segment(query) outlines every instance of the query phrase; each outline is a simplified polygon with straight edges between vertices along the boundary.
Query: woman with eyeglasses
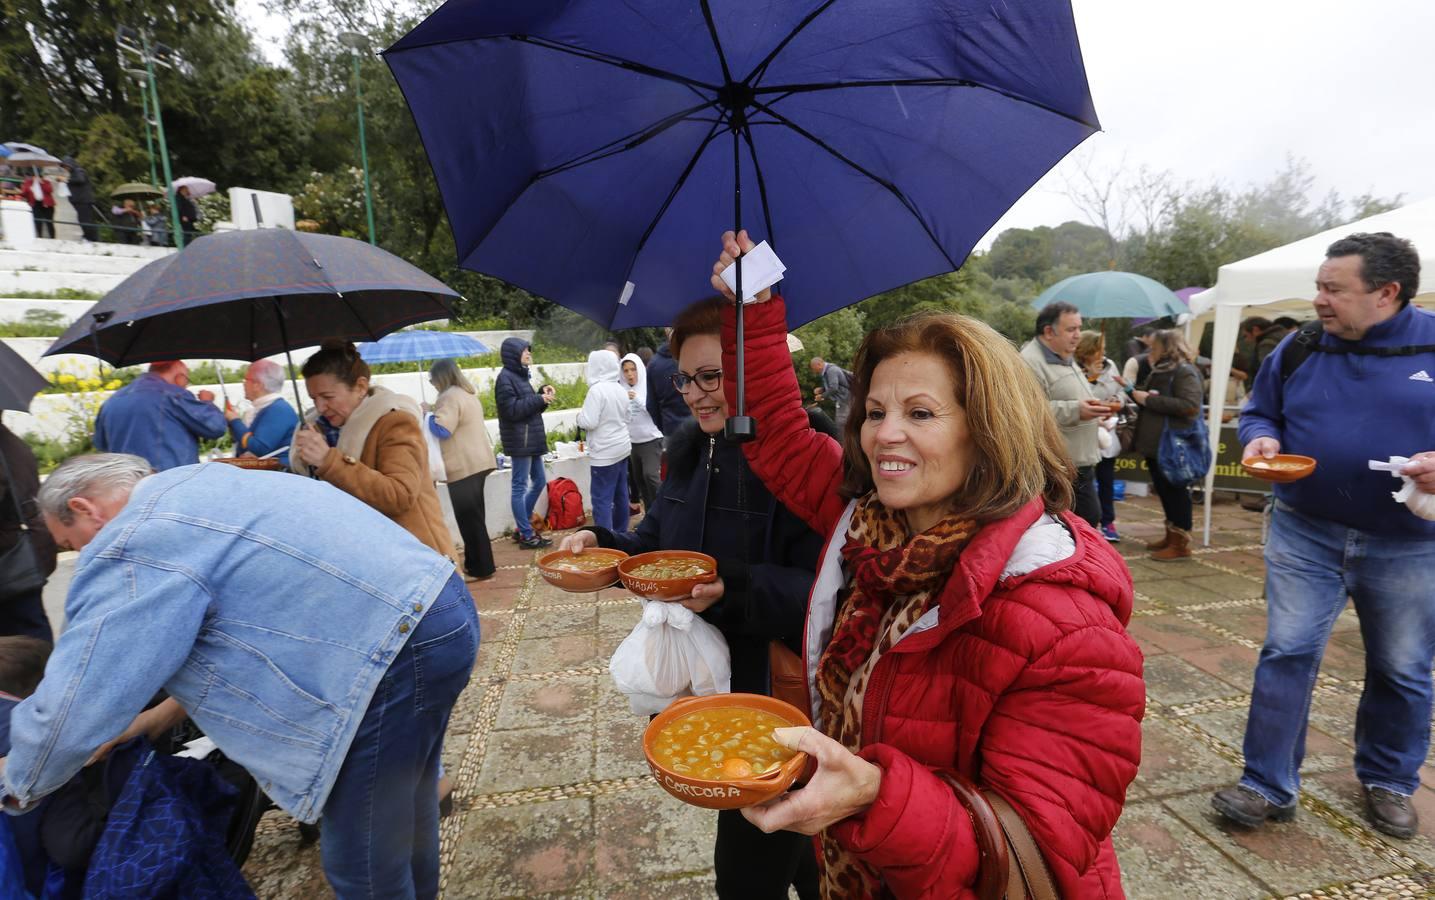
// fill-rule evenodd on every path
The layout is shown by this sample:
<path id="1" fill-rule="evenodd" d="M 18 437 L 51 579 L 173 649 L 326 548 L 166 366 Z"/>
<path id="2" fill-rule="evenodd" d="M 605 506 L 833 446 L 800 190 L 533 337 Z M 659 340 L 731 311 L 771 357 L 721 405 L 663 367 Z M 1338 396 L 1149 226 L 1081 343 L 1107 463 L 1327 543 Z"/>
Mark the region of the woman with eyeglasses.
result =
<path id="1" fill-rule="evenodd" d="M 633 531 L 616 532 L 596 526 L 565 537 L 561 548 L 573 552 L 596 546 L 617 548 L 632 554 L 662 549 L 698 550 L 717 558 L 719 578 L 679 602 L 722 630 L 731 652 L 733 691 L 770 694 L 769 643 L 779 639 L 795 651 L 800 642 L 807 601 L 821 544 L 820 537 L 780 504 L 750 469 L 739 445 L 727 441 L 722 431 L 730 410 L 724 395 L 720 342 L 723 300 L 717 297 L 690 306 L 675 319 L 669 344 L 678 369 L 670 381 L 694 416 L 668 436 L 668 471 L 651 508 Z M 817 897 L 816 860 L 807 838 L 791 833 L 764 834 L 734 810 L 719 812 L 715 854 L 717 896 L 755 900 L 787 897 L 789 886 L 795 885 L 802 900 Z"/>

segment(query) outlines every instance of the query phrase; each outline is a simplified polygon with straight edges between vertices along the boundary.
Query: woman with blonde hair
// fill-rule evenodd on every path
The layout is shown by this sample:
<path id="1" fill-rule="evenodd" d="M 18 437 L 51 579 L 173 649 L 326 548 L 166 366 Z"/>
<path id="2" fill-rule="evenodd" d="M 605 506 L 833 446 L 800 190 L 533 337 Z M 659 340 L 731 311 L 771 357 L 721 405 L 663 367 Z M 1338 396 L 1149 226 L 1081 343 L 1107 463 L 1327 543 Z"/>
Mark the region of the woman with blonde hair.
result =
<path id="1" fill-rule="evenodd" d="M 1169 422 L 1183 427 L 1199 414 L 1205 391 L 1201 375 L 1193 361 L 1194 357 L 1181 332 L 1169 328 L 1154 334 L 1148 358 L 1152 370 L 1145 382 L 1132 392 L 1132 399 L 1142 408 L 1137 423 L 1133 449 L 1146 460 L 1153 488 L 1160 499 L 1165 517 L 1165 533 L 1162 539 L 1146 544 L 1153 560 L 1170 561 L 1191 556 L 1192 503 L 1188 487 L 1172 484 L 1162 472 L 1157 458 L 1163 433 Z"/>
<path id="2" fill-rule="evenodd" d="M 438 393 L 429 427 L 439 439 L 449 492 L 464 549 L 464 571 L 468 578 L 482 580 L 492 577 L 496 571 L 486 519 L 484 484 L 488 473 L 496 469 L 496 458 L 486 426 L 483 408 L 473 386 L 451 358 L 435 361 L 430 370 L 430 381 Z"/>
<path id="3" fill-rule="evenodd" d="M 1098 419 L 1098 443 L 1101 457 L 1095 468 L 1095 477 L 1101 512 L 1100 529 L 1104 538 L 1111 543 L 1120 543 L 1120 537 L 1115 527 L 1115 459 L 1121 452 L 1116 430 L 1118 419 L 1117 413 Z M 1105 356 L 1105 335 L 1094 331 L 1083 331 L 1074 355 L 1075 360 L 1085 374 L 1095 399 L 1106 402 L 1126 400 L 1125 383 L 1113 361 Z"/>
<path id="4" fill-rule="evenodd" d="M 812 754 L 818 768 L 806 787 L 742 812 L 760 828 L 820 835 L 823 897 L 962 896 L 1001 875 L 981 858 L 974 823 L 951 781 L 972 780 L 996 791 L 1023 817 L 1063 898 L 1122 896 L 1111 833 L 1140 760 L 1140 722 L 1144 705 L 1141 653 L 1125 630 L 1134 598 L 1130 576 L 1120 557 L 1069 509 L 1075 473 L 1043 392 L 1012 344 L 980 321 L 957 315 L 926 314 L 871 332 L 859 348 L 853 369 L 852 410 L 841 444 L 810 428 L 786 344 L 787 322 L 782 299 L 762 293 L 746 310 L 747 412 L 757 419 L 757 437 L 743 452 L 778 500 L 829 537 L 809 603 L 803 651 L 814 728 L 779 729 L 778 740 Z M 723 369 L 728 396 L 735 394 L 735 317 L 730 303 L 725 311 Z M 712 283 L 738 254 L 738 241 L 728 232 Z"/>

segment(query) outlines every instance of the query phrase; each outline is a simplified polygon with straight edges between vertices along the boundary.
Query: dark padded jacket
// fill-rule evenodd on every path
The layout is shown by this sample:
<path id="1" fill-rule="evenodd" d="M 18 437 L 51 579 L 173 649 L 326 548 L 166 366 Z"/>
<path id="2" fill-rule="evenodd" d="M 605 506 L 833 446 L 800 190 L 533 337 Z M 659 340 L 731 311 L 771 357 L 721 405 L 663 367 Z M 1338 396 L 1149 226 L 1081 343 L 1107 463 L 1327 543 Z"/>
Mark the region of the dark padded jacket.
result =
<path id="1" fill-rule="evenodd" d="M 647 409 L 654 423 L 665 436 L 673 436 L 683 424 L 693 418 L 682 396 L 672 385 L 670 377 L 679 371 L 678 364 L 672 356 L 667 342 L 660 345 L 647 367 Z"/>
<path id="2" fill-rule="evenodd" d="M 547 406 L 531 385 L 529 368 L 519 362 L 523 352 L 532 345 L 518 337 L 508 337 L 501 346 L 500 354 L 503 366 L 495 381 L 495 397 L 500 428 L 500 437 L 503 452 L 510 457 L 540 456 L 547 452 L 546 435 L 542 415 Z"/>
<path id="3" fill-rule="evenodd" d="M 782 638 L 795 652 L 799 649 L 816 562 L 822 548 L 822 538 L 776 500 L 750 468 L 739 445 L 728 442 L 722 435 L 708 436 L 690 419 L 669 437 L 667 480 L 662 483 L 651 511 L 633 532 L 619 533 L 592 527 L 603 547 L 615 547 L 631 554 L 661 549 L 699 550 L 716 558 L 725 589 L 724 597 L 700 615 L 724 633 L 732 656 L 732 691 L 770 694 L 768 666 L 769 640 Z"/>

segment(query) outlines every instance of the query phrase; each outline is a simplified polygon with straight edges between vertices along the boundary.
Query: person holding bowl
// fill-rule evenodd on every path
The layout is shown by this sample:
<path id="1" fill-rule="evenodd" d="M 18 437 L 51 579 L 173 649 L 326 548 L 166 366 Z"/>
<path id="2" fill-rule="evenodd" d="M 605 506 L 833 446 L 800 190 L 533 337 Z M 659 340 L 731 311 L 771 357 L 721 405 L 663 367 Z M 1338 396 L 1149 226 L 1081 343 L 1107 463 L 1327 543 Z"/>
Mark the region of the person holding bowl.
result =
<path id="1" fill-rule="evenodd" d="M 981 865 L 971 817 L 943 775 L 961 775 L 998 792 L 1023 816 L 1064 898 L 1121 896 L 1120 872 L 1110 836 L 1140 761 L 1140 721 L 1145 707 L 1141 652 L 1125 630 L 1134 599 L 1131 578 L 1122 560 L 1096 530 L 1068 511 L 1076 473 L 1042 391 L 1011 343 L 986 325 L 965 316 L 927 313 L 869 333 L 855 356 L 851 415 L 840 443 L 810 429 L 786 345 L 786 306 L 765 290 L 746 311 L 747 413 L 757 419 L 757 439 L 743 447 L 749 463 L 779 501 L 829 538 L 810 599 L 803 651 L 816 728 L 779 729 L 779 740 L 814 757 L 818 770 L 806 786 L 743 812 L 758 827 L 820 836 L 826 898 L 965 894 L 976 883 Z M 723 362 L 727 395 L 736 393 L 734 317 L 731 302 L 724 309 Z M 726 293 L 719 275 L 739 255 L 738 237 L 728 232 L 712 283 Z"/>
<path id="2" fill-rule="evenodd" d="M 670 381 L 693 415 L 668 436 L 668 472 L 652 505 L 634 531 L 616 532 L 595 526 L 564 537 L 560 549 L 575 553 L 591 547 L 611 547 L 633 554 L 663 549 L 698 550 L 718 560 L 718 579 L 698 586 L 681 603 L 721 630 L 730 647 L 733 691 L 770 695 L 769 644 L 778 639 L 795 652 L 800 645 L 806 603 L 821 545 L 820 537 L 773 497 L 745 460 L 740 446 L 725 439 L 723 430 L 729 407 L 724 391 L 720 338 L 725 300 L 716 297 L 693 304 L 676 317 L 668 344 L 679 369 Z M 764 834 L 734 810 L 719 811 L 715 854 L 717 896 L 745 900 L 787 897 L 789 885 L 795 885 L 802 900 L 818 897 L 816 863 L 809 840 L 796 833 Z"/>

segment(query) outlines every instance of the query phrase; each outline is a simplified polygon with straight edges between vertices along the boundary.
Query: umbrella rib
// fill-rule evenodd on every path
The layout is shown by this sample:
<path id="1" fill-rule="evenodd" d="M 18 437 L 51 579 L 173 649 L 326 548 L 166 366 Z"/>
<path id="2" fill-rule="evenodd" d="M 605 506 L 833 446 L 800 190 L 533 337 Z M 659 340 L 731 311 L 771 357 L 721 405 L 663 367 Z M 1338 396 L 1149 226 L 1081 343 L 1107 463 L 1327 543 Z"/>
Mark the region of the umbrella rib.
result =
<path id="1" fill-rule="evenodd" d="M 595 162 L 632 149 L 653 138 L 697 112 L 714 106 L 716 100 L 707 100 L 702 103 L 676 112 L 651 125 L 633 132 L 557 165 L 537 171 L 531 179 L 535 182 L 591 162 Z"/>
<path id="2" fill-rule="evenodd" d="M 836 0 L 826 0 L 822 4 L 813 10 L 798 23 L 789 34 L 780 41 L 769 53 L 749 74 L 744 80 L 745 84 L 755 86 L 765 74 L 766 70 L 780 52 L 804 29 L 823 12 L 833 4 Z"/>
<path id="3" fill-rule="evenodd" d="M 1003 97 L 1041 109 L 1052 114 L 1092 128 L 1100 128 L 1099 124 L 1087 121 L 1079 116 L 1071 114 L 1047 104 L 1021 95 L 1011 91 L 968 79 L 952 78 L 933 78 L 929 79 L 885 79 L 864 81 L 788 84 L 754 88 L 754 92 L 760 94 L 779 93 L 785 95 L 852 88 L 915 86 L 913 87 L 969 87 L 990 91 Z"/>
<path id="4" fill-rule="evenodd" d="M 723 122 L 715 123 L 696 150 L 674 184 L 669 193 L 639 239 L 633 253 L 627 272 L 629 276 L 651 235 L 691 173 L 707 147 L 719 131 Z"/>
<path id="5" fill-rule="evenodd" d="M 483 37 L 474 40 L 508 39 L 573 55 L 649 76 L 715 92 L 719 89 L 718 86 L 621 57 L 571 45 L 550 39 L 521 34 L 507 34 Z"/>
<path id="6" fill-rule="evenodd" d="M 745 123 L 741 130 L 742 137 L 747 145 L 756 176 L 763 216 L 768 238 L 774 246 L 778 245 L 772 222 L 765 180 L 758 160 L 754 142 L 749 125 Z"/>
<path id="7" fill-rule="evenodd" d="M 707 28 L 720 64 L 725 84 L 733 81 L 726 57 L 718 35 L 713 17 L 709 0 L 701 0 L 700 4 L 706 23 Z"/>
<path id="8" fill-rule="evenodd" d="M 893 182 L 882 178 L 841 153 L 818 137 L 812 134 L 794 122 L 775 112 L 765 105 L 755 101 L 754 105 L 771 115 L 781 124 L 787 127 L 825 151 L 835 158 L 890 192 L 913 216 L 938 250 L 954 270 L 960 268 L 960 263 L 954 260 L 938 239 L 910 199 Z"/>

